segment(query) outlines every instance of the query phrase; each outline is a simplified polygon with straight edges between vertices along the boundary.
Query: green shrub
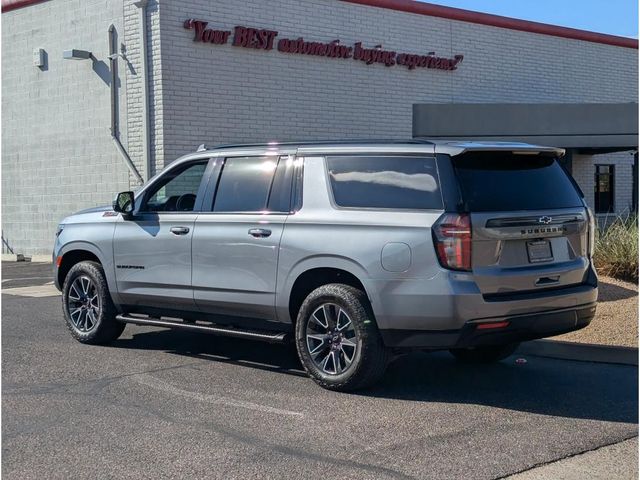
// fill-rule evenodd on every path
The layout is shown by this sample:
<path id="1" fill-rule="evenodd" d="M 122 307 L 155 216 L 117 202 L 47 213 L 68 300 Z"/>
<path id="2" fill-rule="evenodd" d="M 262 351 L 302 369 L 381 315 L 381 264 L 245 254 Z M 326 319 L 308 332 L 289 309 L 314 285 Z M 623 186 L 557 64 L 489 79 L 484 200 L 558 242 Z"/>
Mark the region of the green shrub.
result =
<path id="1" fill-rule="evenodd" d="M 638 240 L 638 219 L 637 215 L 618 217 L 611 223 L 603 229 L 598 229 L 595 245 L 594 262 L 599 273 L 605 275 L 638 283 L 638 265 L 639 261 Z"/>

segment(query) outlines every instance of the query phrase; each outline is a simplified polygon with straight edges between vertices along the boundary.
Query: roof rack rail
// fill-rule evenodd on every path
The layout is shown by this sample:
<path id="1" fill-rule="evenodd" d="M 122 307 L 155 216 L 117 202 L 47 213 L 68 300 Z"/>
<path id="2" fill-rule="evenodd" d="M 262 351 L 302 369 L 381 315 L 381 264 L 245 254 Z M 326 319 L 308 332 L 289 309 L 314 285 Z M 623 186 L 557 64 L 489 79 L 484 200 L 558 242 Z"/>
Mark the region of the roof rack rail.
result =
<path id="1" fill-rule="evenodd" d="M 355 139 L 304 141 L 282 141 L 284 142 L 273 141 L 258 143 L 247 143 L 225 144 L 215 145 L 212 149 L 235 148 L 240 147 L 244 148 L 257 147 L 261 147 L 300 146 L 310 146 L 364 144 L 409 144 L 424 145 L 433 144 L 433 142 L 427 139 L 414 138 L 412 139 L 372 139 Z"/>

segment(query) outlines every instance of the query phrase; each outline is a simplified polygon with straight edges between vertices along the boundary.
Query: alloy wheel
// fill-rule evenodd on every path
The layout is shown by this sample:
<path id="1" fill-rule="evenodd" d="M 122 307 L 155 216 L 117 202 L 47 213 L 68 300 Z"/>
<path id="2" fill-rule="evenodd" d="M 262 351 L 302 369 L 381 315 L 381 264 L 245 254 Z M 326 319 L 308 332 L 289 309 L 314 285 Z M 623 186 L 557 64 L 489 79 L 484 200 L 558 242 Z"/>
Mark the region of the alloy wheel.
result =
<path id="1" fill-rule="evenodd" d="M 101 306 L 99 297 L 96 286 L 92 280 L 87 276 L 83 275 L 76 278 L 69 288 L 67 304 L 70 317 L 74 327 L 81 333 L 87 333 L 94 329 L 98 322 Z"/>
<path id="2" fill-rule="evenodd" d="M 317 308 L 309 318 L 306 328 L 306 343 L 309 354 L 315 366 L 326 374 L 333 375 L 344 374 L 352 365 L 358 349 L 358 340 L 356 331 L 351 319 L 344 309 L 334 303 L 325 303 Z"/>

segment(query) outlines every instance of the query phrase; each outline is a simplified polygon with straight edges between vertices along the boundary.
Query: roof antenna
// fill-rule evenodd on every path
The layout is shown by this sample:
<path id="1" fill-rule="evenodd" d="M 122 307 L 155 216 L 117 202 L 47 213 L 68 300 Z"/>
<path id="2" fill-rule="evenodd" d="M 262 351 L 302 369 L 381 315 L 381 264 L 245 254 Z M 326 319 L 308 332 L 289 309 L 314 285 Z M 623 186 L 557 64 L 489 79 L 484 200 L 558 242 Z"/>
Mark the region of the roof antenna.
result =
<path id="1" fill-rule="evenodd" d="M 199 152 L 206 151 L 207 149 L 204 143 L 202 144 L 198 147 L 197 152 Z"/>

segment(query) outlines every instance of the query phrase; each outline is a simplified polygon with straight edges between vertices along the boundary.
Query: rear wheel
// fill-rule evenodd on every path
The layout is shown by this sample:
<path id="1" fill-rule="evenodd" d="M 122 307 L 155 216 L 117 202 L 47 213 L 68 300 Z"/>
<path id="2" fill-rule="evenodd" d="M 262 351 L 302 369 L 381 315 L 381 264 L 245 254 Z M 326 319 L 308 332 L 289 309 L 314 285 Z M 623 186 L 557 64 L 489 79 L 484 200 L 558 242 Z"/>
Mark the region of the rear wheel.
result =
<path id="1" fill-rule="evenodd" d="M 329 284 L 320 287 L 310 293 L 301 306 L 296 323 L 296 345 L 300 359 L 307 373 L 321 386 L 330 390 L 350 391 L 372 385 L 383 375 L 387 362 L 387 351 L 383 344 L 377 328 L 369 302 L 364 292 L 350 286 L 341 284 Z"/>
<path id="2" fill-rule="evenodd" d="M 94 344 L 105 344 L 119 338 L 126 325 L 116 320 L 116 309 L 111 299 L 102 267 L 99 263 L 91 261 L 83 261 L 73 266 L 70 270 L 65 279 L 62 291 L 63 310 L 67 326 L 73 337 L 81 343 Z"/>
<path id="3" fill-rule="evenodd" d="M 451 349 L 450 353 L 457 359 L 466 363 L 490 363 L 502 360 L 513 354 L 518 347 L 520 343 L 511 343 L 502 345 L 459 349 Z"/>

